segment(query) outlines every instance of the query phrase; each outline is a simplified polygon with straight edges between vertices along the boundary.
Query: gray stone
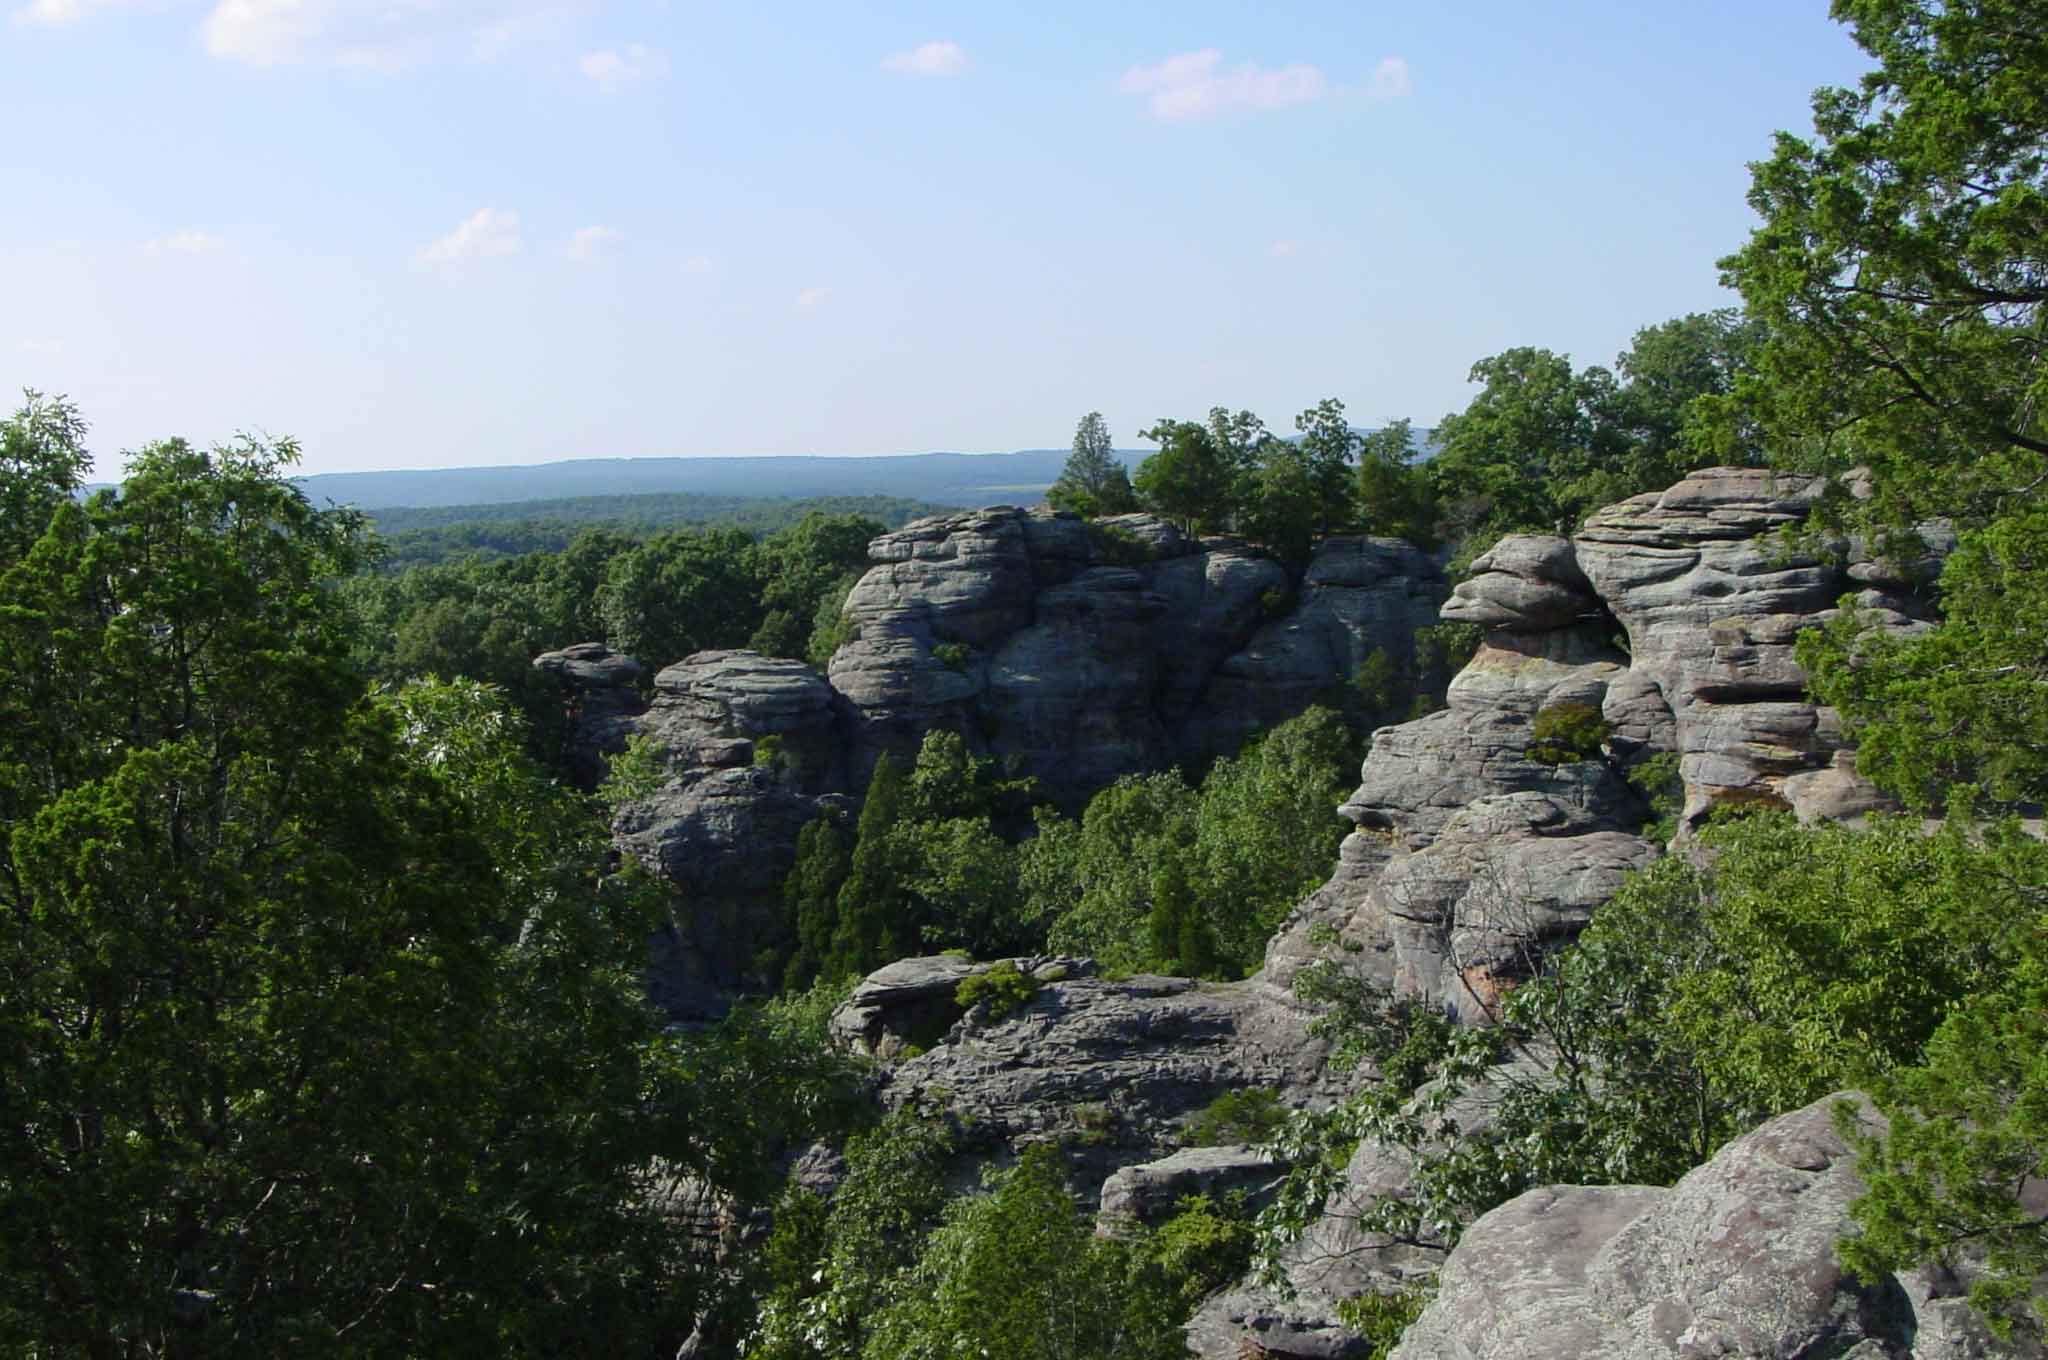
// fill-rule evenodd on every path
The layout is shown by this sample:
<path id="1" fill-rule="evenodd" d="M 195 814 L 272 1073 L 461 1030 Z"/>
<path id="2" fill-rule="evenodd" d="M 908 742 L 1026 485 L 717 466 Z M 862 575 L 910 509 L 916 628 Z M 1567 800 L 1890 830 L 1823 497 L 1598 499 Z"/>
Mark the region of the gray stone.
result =
<path id="1" fill-rule="evenodd" d="M 1571 541 L 1554 535 L 1508 535 L 1472 563 L 1471 576 L 1458 584 L 1442 612 L 1443 619 L 1520 632 L 1539 632 L 1562 628 L 1601 611 L 1600 601 L 1576 563 Z"/>
<path id="2" fill-rule="evenodd" d="M 1643 1187 L 1550 1187 L 1529 1192 L 1474 1221 L 1444 1264 L 1436 1297 L 1394 1351 L 1395 1360 L 1518 1360 L 1537 1337 L 1546 1356 L 1662 1360 L 1711 1356 L 1782 1360 L 1821 1355 L 1957 1360 L 1967 1356 L 2039 1357 L 2042 1349 L 2025 1343 L 1997 1344 L 1960 1302 L 1969 1277 L 1918 1273 L 1863 1283 L 1846 1274 L 1836 1258 L 1835 1243 L 1853 1229 L 1847 1207 L 1862 1191 L 1852 1153 L 1835 1128 L 1832 1096 L 1740 1137 L 1669 1190 Z"/>
<path id="3" fill-rule="evenodd" d="M 1263 1208 L 1285 1175 L 1286 1168 L 1276 1163 L 1269 1154 L 1241 1145 L 1189 1147 L 1156 1161 L 1122 1167 L 1103 1182 L 1098 1220 L 1104 1230 L 1119 1231 L 1131 1224 L 1154 1226 L 1173 1216 L 1186 1197 L 1205 1196 L 1220 1207 L 1232 1196 L 1242 1196 L 1247 1209 Z"/>
<path id="4" fill-rule="evenodd" d="M 639 662 L 598 642 L 583 642 L 536 656 L 531 665 L 561 681 L 569 710 L 566 756 L 571 783 L 587 791 L 595 788 L 605 777 L 610 757 L 623 752 L 648 704 L 637 688 L 645 670 Z"/>

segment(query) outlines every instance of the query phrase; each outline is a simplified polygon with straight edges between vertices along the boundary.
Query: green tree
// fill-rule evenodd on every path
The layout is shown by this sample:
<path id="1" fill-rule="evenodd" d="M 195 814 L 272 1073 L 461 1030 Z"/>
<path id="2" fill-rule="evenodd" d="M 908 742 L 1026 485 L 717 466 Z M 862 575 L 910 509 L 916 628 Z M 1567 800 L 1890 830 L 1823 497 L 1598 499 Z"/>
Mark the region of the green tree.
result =
<path id="1" fill-rule="evenodd" d="M 597 596 L 609 644 L 653 667 L 663 667 L 702 649 L 743 646 L 762 624 L 760 556 L 751 537 L 738 528 L 686 531 L 659 535 L 613 558 Z"/>
<path id="2" fill-rule="evenodd" d="M 1428 465 L 1434 492 L 1456 524 L 1477 538 L 1515 529 L 1570 533 L 1580 515 L 1612 498 L 1618 484 L 1609 474 L 1620 445 L 1617 435 L 1604 421 L 1615 388 L 1611 373 L 1597 366 L 1576 372 L 1567 356 L 1524 346 L 1478 361 L 1468 379 L 1484 386 L 1463 411 L 1445 416 L 1437 428 L 1438 454 Z"/>
<path id="3" fill-rule="evenodd" d="M 907 1360 L 934 1355 L 995 1360 L 1072 1360 L 1141 1357 L 1175 1360 L 1187 1351 L 1181 1327 L 1187 1308 L 1173 1284 L 1134 1240 L 1097 1236 L 1065 1186 L 1061 1153 L 1043 1143 L 1028 1149 L 1013 1168 L 990 1175 L 983 1193 L 954 1200 L 889 1307 L 876 1319 L 872 1338 L 862 1353 L 871 1360 Z"/>
<path id="4" fill-rule="evenodd" d="M 1161 445 L 1160 451 L 1142 461 L 1133 480 L 1143 508 L 1177 523 L 1190 533 L 1205 525 L 1214 528 L 1228 523 L 1240 468 L 1208 427 L 1194 422 L 1162 420 L 1140 435 Z"/>
<path id="5" fill-rule="evenodd" d="M 20 559 L 41 533 L 56 506 L 79 491 L 91 466 L 91 457 L 84 447 L 86 425 L 74 406 L 62 398 L 49 398 L 31 389 L 23 392 L 23 404 L 12 416 L 0 421 L 0 570 Z"/>
<path id="6" fill-rule="evenodd" d="M 1343 402 L 1328 397 L 1297 417 L 1298 444 L 1314 489 L 1316 533 L 1326 535 L 1353 522 L 1356 504 L 1356 464 L 1362 440 L 1345 416 Z"/>
<path id="7" fill-rule="evenodd" d="M 873 770 L 861 809 L 849 871 L 837 897 L 836 919 L 829 949 L 819 969 L 824 976 L 861 975 L 919 948 L 918 927 L 901 860 L 900 843 L 892 833 L 905 814 L 907 774 L 893 753 L 884 752 Z"/>
<path id="8" fill-rule="evenodd" d="M 763 619 L 747 645 L 765 654 L 804 659 L 821 606 L 847 576 L 857 577 L 867 567 L 867 545 L 885 529 L 878 521 L 858 515 L 829 515 L 813 511 L 797 524 L 767 537 L 757 549 Z"/>
<path id="9" fill-rule="evenodd" d="M 203 1336 L 209 1352 L 499 1350 L 674 1344 L 698 1301 L 689 1273 L 638 1191 L 657 1147 L 681 1165 L 707 1165 L 660 1077 L 663 1042 L 634 976 L 648 919 L 638 898 L 605 885 L 597 830 L 526 764 L 517 731 L 474 691 L 439 689 L 373 702 L 348 659 L 349 620 L 331 585 L 365 560 L 360 519 L 313 509 L 286 479 L 294 449 L 246 441 L 208 454 L 172 441 L 137 455 L 120 494 L 57 504 L 36 544 L 0 576 L 0 826 L 0 1070 L 6 1071 L 0 1153 L 0 1347 L 98 1355 L 178 1353 Z"/>
<path id="10" fill-rule="evenodd" d="M 1831 10 L 1878 65 L 1854 87 L 1817 90 L 1811 137 L 1779 133 L 1770 159 L 1752 165 L 1749 202 L 1763 222 L 1741 250 L 1721 262 L 1724 281 L 1737 288 L 1768 334 L 1742 396 L 1777 445 L 1823 471 L 1870 465 L 1878 515 L 1908 525 L 1935 513 L 1970 524 L 2027 503 L 2048 466 L 2048 377 L 2042 304 L 2048 301 L 2048 187 L 2044 187 L 2044 134 L 2048 134 L 2048 18 L 2029 0 L 1835 0 Z"/>
<path id="11" fill-rule="evenodd" d="M 1137 498 L 1122 462 L 1115 457 L 1113 443 L 1107 424 L 1099 412 L 1090 412 L 1078 423 L 1070 455 L 1059 477 L 1047 494 L 1047 500 L 1057 509 L 1074 511 L 1087 516 L 1123 514 L 1138 508 Z"/>
<path id="12" fill-rule="evenodd" d="M 1416 465 L 1417 450 L 1410 421 L 1401 418 L 1360 438 L 1355 496 L 1359 523 L 1367 534 L 1400 537 L 1426 549 L 1435 546 L 1437 512 L 1427 471 Z"/>
<path id="13" fill-rule="evenodd" d="M 784 972 L 784 991 L 802 990 L 817 980 L 827 958 L 831 955 L 838 918 L 838 897 L 851 869 L 850 844 L 838 816 L 828 812 L 806 825 L 798 835 L 796 862 L 784 885 L 784 898 L 797 948 Z"/>
<path id="14" fill-rule="evenodd" d="M 1318 526 L 1325 513 L 1318 485 L 1318 472 L 1304 446 L 1270 438 L 1260 448 L 1256 464 L 1239 482 L 1236 528 L 1268 548 L 1281 562 L 1296 572 L 1304 570 L 1312 557 Z"/>

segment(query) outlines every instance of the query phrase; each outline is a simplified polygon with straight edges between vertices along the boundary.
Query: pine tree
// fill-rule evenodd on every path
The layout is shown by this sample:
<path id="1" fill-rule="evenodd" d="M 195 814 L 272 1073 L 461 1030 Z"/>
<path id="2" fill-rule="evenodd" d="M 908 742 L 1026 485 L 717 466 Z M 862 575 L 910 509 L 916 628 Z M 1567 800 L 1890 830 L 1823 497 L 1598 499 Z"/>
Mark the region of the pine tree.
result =
<path id="1" fill-rule="evenodd" d="M 1074 437 L 1071 454 L 1046 498 L 1054 507 L 1087 515 L 1110 515 L 1136 510 L 1137 500 L 1124 466 L 1115 458 L 1107 423 L 1099 412 L 1091 412 L 1080 421 Z"/>
<path id="2" fill-rule="evenodd" d="M 921 934 L 913 917 L 911 898 L 903 883 L 892 832 L 904 814 L 907 778 L 903 767 L 892 754 L 884 753 L 873 771 L 859 820 L 850 870 L 837 896 L 837 919 L 821 971 L 828 976 L 863 974 L 900 956 L 901 946 L 917 947 Z"/>
<path id="3" fill-rule="evenodd" d="M 796 951 L 785 970 L 783 982 L 785 991 L 798 991 L 810 985 L 819 975 L 825 959 L 831 951 L 838 920 L 838 897 L 852 867 L 848 841 L 837 815 L 829 813 L 806 825 L 799 834 L 796 863 L 784 884 L 785 901 L 797 941 Z"/>

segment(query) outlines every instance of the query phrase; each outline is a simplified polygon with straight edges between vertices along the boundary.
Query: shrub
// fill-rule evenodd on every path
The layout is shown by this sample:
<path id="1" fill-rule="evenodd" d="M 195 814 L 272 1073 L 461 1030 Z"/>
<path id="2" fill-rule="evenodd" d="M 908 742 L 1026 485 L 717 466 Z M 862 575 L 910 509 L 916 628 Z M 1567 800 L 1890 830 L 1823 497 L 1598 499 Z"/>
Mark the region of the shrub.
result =
<path id="1" fill-rule="evenodd" d="M 965 671 L 970 656 L 969 647 L 956 641 L 937 644 L 933 649 L 933 657 L 944 665 L 956 671 Z"/>
<path id="2" fill-rule="evenodd" d="M 985 971 L 963 979 L 956 989 L 955 1000 L 962 1007 L 970 1010 L 980 1003 L 986 1003 L 985 1016 L 990 1023 L 999 1022 L 1030 1001 L 1037 988 L 1036 979 L 1019 971 L 1013 961 L 1003 960 Z"/>
<path id="3" fill-rule="evenodd" d="M 1267 1141 L 1285 1122 L 1286 1110 L 1281 1106 L 1277 1089 L 1253 1087 L 1223 1092 L 1194 1118 L 1185 1133 L 1188 1146 L 1210 1146 L 1234 1143 L 1256 1144 Z"/>
<path id="4" fill-rule="evenodd" d="M 1339 1321 L 1370 1345 L 1369 1360 L 1382 1360 L 1391 1353 L 1411 1324 L 1418 1318 L 1431 1297 L 1431 1291 L 1424 1288 L 1408 1288 L 1396 1293 L 1363 1295 L 1341 1301 L 1336 1310 Z"/>
<path id="5" fill-rule="evenodd" d="M 1549 765 L 1558 766 L 1597 758 L 1609 733 L 1609 726 L 1597 708 L 1581 702 L 1565 701 L 1548 706 L 1537 714 L 1531 727 L 1531 741 L 1525 753 L 1530 760 Z"/>
<path id="6" fill-rule="evenodd" d="M 1647 801 L 1653 820 L 1639 831 L 1646 839 L 1668 841 L 1676 833 L 1677 818 L 1683 807 L 1684 791 L 1680 770 L 1680 759 L 1676 752 L 1663 752 L 1647 758 L 1629 772 L 1628 780 Z"/>
<path id="7" fill-rule="evenodd" d="M 787 766 L 789 759 L 781 736 L 771 734 L 754 739 L 752 761 L 754 767 L 777 773 Z"/>
<path id="8" fill-rule="evenodd" d="M 1092 560 L 1097 564 L 1123 566 L 1140 566 L 1151 560 L 1152 551 L 1144 541 L 1120 526 L 1091 522 L 1088 531 Z"/>

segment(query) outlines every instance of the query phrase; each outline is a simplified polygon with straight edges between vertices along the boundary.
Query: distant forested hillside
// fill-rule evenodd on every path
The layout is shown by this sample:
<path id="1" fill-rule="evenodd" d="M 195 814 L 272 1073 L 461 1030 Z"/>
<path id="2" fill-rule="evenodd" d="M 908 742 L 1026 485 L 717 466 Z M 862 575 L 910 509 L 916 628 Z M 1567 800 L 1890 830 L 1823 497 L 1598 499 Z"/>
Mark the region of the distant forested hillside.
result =
<path id="1" fill-rule="evenodd" d="M 939 453 L 866 457 L 768 456 L 608 459 L 583 459 L 530 466 L 323 474 L 294 479 L 312 502 L 354 505 L 362 508 L 470 506 L 574 497 L 605 497 L 669 493 L 738 497 L 785 496 L 790 497 L 877 496 L 930 500 L 954 506 L 1036 501 L 1060 473 L 1067 450 L 1031 450 L 996 454 Z M 1132 466 L 1144 455 L 1138 450 L 1116 455 Z"/>
<path id="2" fill-rule="evenodd" d="M 677 493 L 589 496 L 549 500 L 451 506 L 383 508 L 369 515 L 388 551 L 380 564 L 388 572 L 470 556 L 493 558 L 564 550 L 584 531 L 598 526 L 635 539 L 677 529 L 734 527 L 760 538 L 798 524 L 808 515 L 857 516 L 889 528 L 952 508 L 936 502 L 887 496 L 756 497 Z"/>

